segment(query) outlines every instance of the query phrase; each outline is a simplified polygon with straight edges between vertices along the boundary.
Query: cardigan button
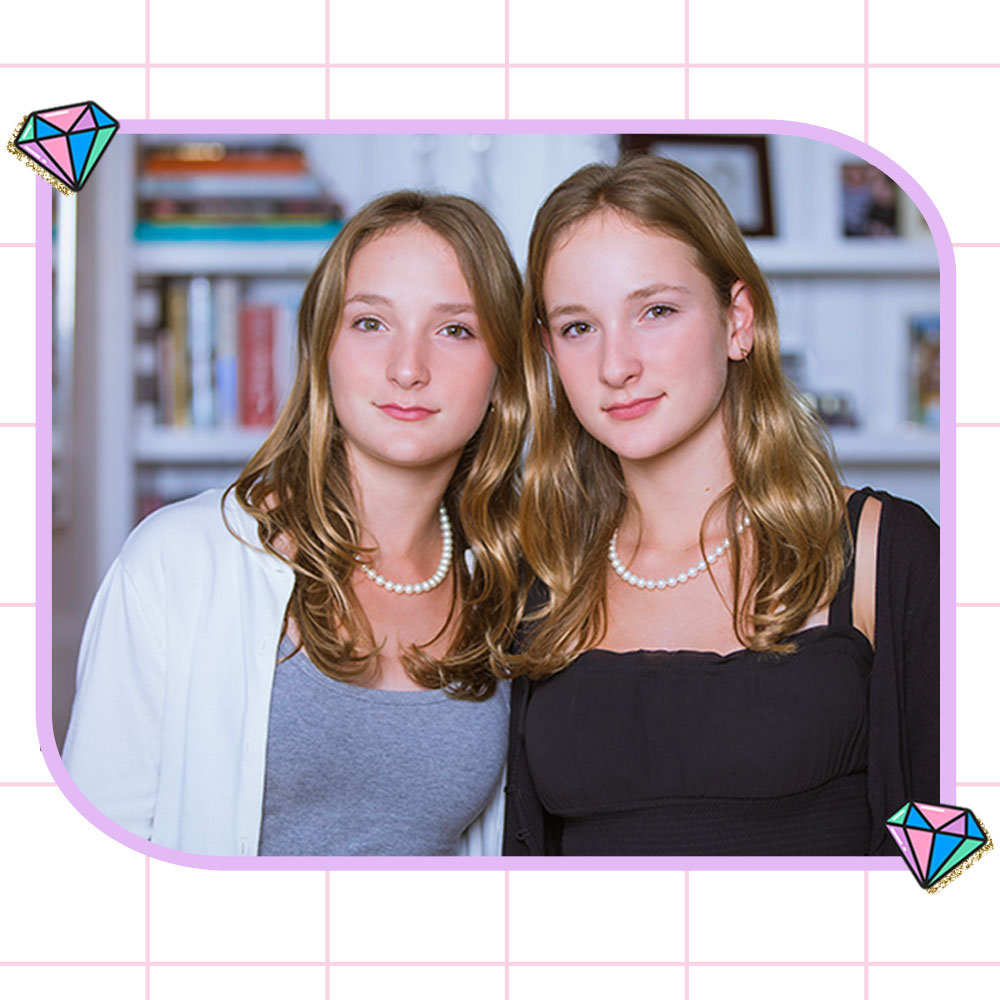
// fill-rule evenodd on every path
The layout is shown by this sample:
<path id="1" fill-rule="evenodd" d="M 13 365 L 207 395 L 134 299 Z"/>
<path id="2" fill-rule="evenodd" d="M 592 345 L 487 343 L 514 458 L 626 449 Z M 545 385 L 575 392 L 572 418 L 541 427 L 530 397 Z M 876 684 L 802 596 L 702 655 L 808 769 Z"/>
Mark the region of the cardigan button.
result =
<path id="1" fill-rule="evenodd" d="M 525 829 L 521 829 L 515 832 L 515 837 L 516 839 L 523 842 L 528 840 L 530 836 L 529 831 Z"/>

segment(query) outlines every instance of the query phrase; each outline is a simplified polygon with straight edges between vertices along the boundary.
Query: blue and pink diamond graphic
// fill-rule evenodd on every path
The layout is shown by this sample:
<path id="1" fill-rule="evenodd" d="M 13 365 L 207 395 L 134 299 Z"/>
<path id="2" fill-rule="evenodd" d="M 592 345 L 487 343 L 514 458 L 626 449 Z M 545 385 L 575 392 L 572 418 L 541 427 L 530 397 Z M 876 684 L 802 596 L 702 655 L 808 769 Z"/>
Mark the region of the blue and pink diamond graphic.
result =
<path id="1" fill-rule="evenodd" d="M 900 850 L 906 863 L 922 888 L 933 892 L 952 873 L 957 874 L 959 866 L 976 859 L 992 847 L 991 838 L 970 810 L 953 806 L 909 802 L 886 821 L 887 827 Z"/>
<path id="2" fill-rule="evenodd" d="M 120 125 L 93 100 L 81 103 L 32 112 L 27 117 L 12 143 L 16 150 L 26 156 L 73 191 L 79 191 L 86 181 Z"/>

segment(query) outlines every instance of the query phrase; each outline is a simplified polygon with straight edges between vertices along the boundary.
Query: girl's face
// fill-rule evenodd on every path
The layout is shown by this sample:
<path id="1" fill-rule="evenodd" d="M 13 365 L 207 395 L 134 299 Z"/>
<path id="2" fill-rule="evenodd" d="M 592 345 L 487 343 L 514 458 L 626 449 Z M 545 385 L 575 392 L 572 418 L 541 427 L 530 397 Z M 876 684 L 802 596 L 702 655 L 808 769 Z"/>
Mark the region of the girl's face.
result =
<path id="1" fill-rule="evenodd" d="M 729 361 L 743 358 L 752 345 L 752 309 L 743 284 L 734 285 L 732 305 L 722 308 L 707 276 L 696 266 L 694 253 L 685 243 L 645 226 L 615 211 L 604 209 L 584 218 L 557 241 L 544 271 L 543 294 L 548 320 L 546 343 L 572 408 L 584 429 L 624 460 L 640 461 L 707 442 L 716 451 L 724 442 L 721 403 L 725 391 Z"/>
<path id="2" fill-rule="evenodd" d="M 437 467 L 456 460 L 481 423 L 489 404 L 497 370 L 482 334 L 472 295 L 451 246 L 427 226 L 415 223 L 377 235 L 354 255 L 348 270 L 343 315 L 329 354 L 328 367 L 334 407 L 352 463 L 370 462 L 408 468 Z"/>

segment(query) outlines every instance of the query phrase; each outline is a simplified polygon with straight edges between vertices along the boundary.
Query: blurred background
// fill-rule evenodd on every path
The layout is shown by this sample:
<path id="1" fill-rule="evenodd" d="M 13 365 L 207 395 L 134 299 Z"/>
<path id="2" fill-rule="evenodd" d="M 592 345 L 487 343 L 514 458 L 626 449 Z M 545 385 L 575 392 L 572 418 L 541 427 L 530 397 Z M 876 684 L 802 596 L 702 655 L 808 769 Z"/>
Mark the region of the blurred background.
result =
<path id="1" fill-rule="evenodd" d="M 482 202 L 499 221 L 522 268 L 534 212 L 550 190 L 580 165 L 615 161 L 623 150 L 640 149 L 685 161 L 714 184 L 729 204 L 772 288 L 779 314 L 785 370 L 812 399 L 830 427 L 846 483 L 889 489 L 939 515 L 939 278 L 936 252 L 927 226 L 906 194 L 876 168 L 831 145 L 788 136 L 446 135 L 117 135 L 82 192 L 72 198 L 53 194 L 53 723 L 61 747 L 73 695 L 76 652 L 90 601 L 127 534 L 141 518 L 162 504 L 231 482 L 262 440 L 282 403 L 294 365 L 295 313 L 303 285 L 346 216 L 380 193 L 407 186 L 463 194 Z"/>

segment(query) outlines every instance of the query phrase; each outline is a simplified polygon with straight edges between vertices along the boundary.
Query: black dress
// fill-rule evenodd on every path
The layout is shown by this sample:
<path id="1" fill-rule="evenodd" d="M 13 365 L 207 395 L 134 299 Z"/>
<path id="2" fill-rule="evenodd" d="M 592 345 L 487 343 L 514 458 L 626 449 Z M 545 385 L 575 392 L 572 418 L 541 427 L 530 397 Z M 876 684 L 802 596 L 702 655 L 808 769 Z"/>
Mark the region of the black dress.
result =
<path id="1" fill-rule="evenodd" d="M 852 625 L 853 563 L 849 563 L 825 624 L 795 635 L 796 652 L 779 656 L 742 649 L 726 655 L 697 651 L 587 651 L 562 671 L 541 682 L 514 682 L 505 853 L 591 855 L 858 855 L 885 851 L 883 820 L 909 798 L 938 799 L 938 566 L 936 525 L 916 505 L 864 489 L 850 497 L 847 514 L 854 535 L 865 498 L 874 494 L 882 501 L 877 564 L 875 654 L 867 638 Z"/>

